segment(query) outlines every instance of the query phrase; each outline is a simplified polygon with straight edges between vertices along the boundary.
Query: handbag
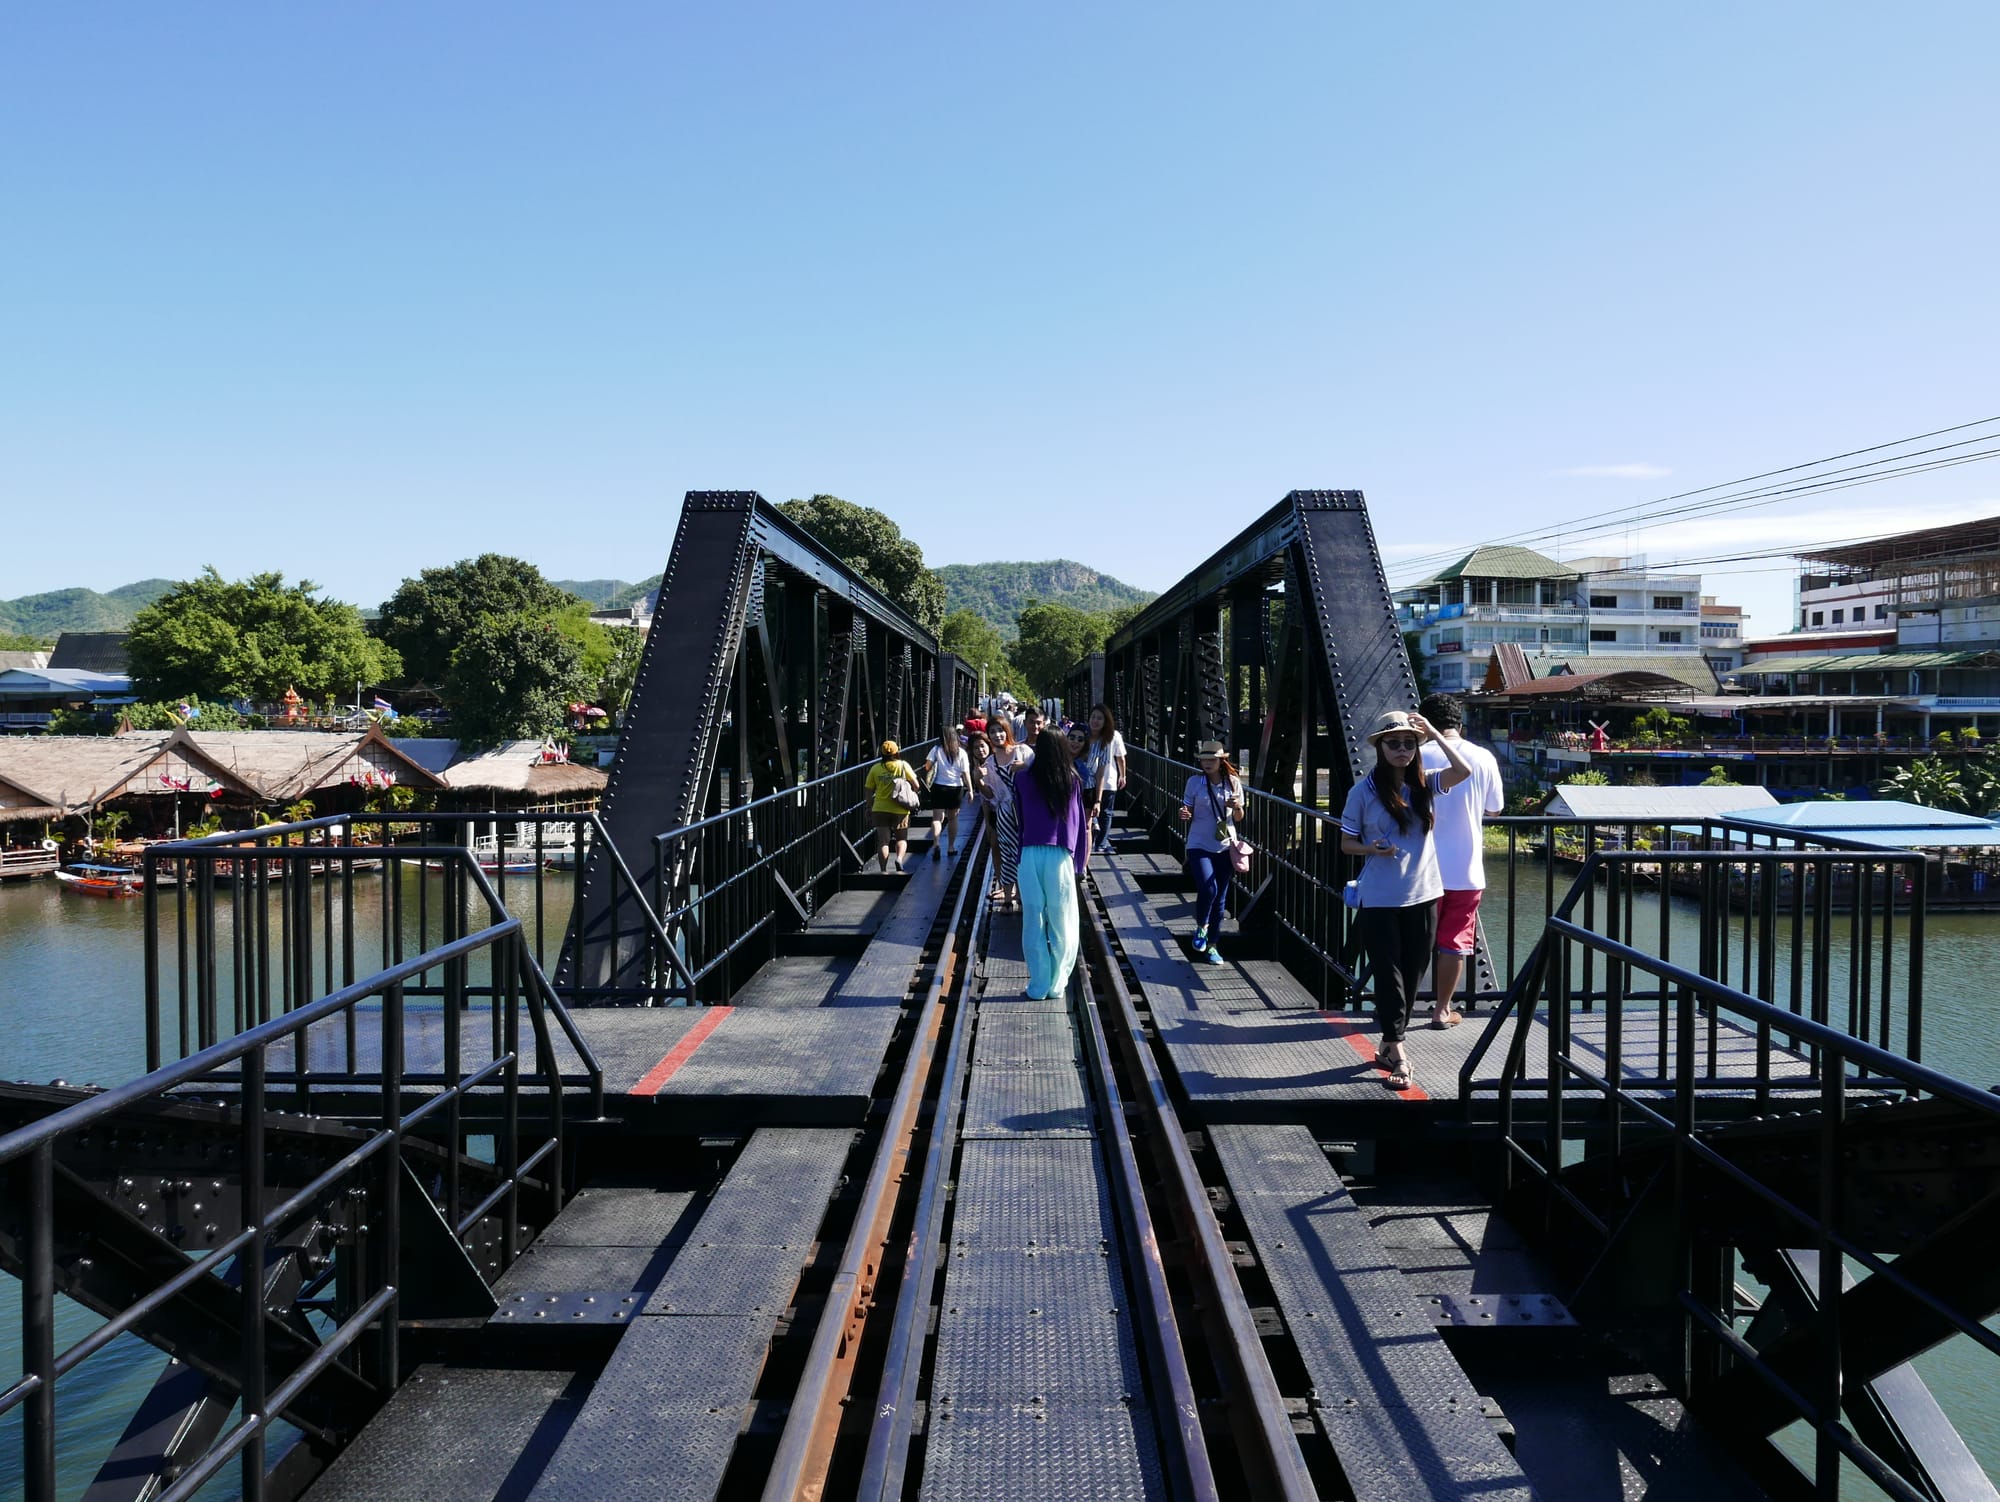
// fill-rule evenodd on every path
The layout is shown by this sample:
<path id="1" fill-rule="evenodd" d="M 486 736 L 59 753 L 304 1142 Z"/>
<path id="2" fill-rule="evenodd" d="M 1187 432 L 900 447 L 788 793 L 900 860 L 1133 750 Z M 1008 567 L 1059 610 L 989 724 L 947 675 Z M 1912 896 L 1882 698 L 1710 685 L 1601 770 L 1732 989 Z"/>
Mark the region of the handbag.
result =
<path id="1" fill-rule="evenodd" d="M 1233 824 L 1227 820 L 1225 812 L 1216 800 L 1214 787 L 1211 782 L 1206 788 L 1212 811 L 1216 815 L 1218 831 L 1224 833 L 1221 850 L 1229 856 L 1233 872 L 1240 875 L 1248 873 L 1255 850 L 1251 844 L 1236 834 Z"/>
<path id="2" fill-rule="evenodd" d="M 1349 910 L 1360 911 L 1363 906 L 1361 891 L 1361 884 L 1358 878 L 1345 882 L 1342 895 L 1344 904 Z"/>
<path id="3" fill-rule="evenodd" d="M 916 785 L 906 778 L 898 775 L 892 782 L 890 793 L 892 801 L 907 809 L 916 809 L 921 802 L 921 795 Z"/>

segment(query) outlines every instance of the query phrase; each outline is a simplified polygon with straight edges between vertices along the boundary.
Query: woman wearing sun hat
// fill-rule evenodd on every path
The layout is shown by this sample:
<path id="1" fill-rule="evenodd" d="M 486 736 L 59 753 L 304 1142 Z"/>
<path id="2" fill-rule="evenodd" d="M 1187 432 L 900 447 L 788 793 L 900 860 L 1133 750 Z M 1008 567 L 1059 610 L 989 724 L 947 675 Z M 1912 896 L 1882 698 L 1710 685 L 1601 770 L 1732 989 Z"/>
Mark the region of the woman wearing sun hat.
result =
<path id="1" fill-rule="evenodd" d="M 1224 964 L 1217 944 L 1235 869 L 1226 848 L 1235 837 L 1235 822 L 1243 817 L 1243 791 L 1237 770 L 1230 762 L 1220 740 L 1201 741 L 1196 752 L 1202 771 L 1188 779 L 1178 816 L 1187 827 L 1185 845 L 1187 869 L 1198 883 L 1192 946 L 1196 955 L 1211 965 Z"/>
<path id="2" fill-rule="evenodd" d="M 1431 960 L 1438 901 L 1444 892 L 1433 845 L 1433 798 L 1470 777 L 1472 770 L 1451 739 L 1438 736 L 1420 714 L 1391 710 L 1378 718 L 1368 737 L 1376 752 L 1375 768 L 1352 787 L 1340 819 L 1342 852 L 1361 858 L 1359 931 L 1374 976 L 1376 1012 L 1383 1039 L 1376 1061 L 1388 1070 L 1388 1087 L 1405 1090 L 1411 1083 L 1405 1040 L 1419 984 Z M 1425 775 L 1419 753 L 1423 742 L 1435 740 L 1450 765 Z"/>

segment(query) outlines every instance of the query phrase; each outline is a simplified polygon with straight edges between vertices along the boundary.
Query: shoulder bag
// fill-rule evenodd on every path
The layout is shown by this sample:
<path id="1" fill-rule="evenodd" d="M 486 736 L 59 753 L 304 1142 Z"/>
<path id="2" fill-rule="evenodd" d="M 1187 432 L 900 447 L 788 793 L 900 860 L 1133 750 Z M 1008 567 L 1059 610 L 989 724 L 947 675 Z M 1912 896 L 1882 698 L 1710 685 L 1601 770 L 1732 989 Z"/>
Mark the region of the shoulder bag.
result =
<path id="1" fill-rule="evenodd" d="M 1227 816 L 1226 808 L 1217 803 L 1213 782 L 1205 784 L 1212 811 L 1215 815 L 1221 840 L 1222 852 L 1228 855 L 1233 871 L 1240 875 L 1248 873 L 1255 850 L 1251 844 L 1237 834 L 1234 824 Z"/>

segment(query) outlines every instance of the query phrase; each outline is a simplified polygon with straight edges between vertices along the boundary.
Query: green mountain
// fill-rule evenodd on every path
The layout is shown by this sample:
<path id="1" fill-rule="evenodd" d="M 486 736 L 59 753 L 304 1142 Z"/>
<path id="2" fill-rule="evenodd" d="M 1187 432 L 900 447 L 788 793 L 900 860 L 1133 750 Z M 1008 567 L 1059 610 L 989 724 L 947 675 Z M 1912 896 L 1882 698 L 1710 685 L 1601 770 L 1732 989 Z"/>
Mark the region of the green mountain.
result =
<path id="1" fill-rule="evenodd" d="M 584 581 L 568 580 L 550 580 L 553 585 L 588 601 L 594 609 L 603 610 L 625 607 L 658 586 L 662 576 L 656 575 L 636 584 L 614 579 L 605 579 Z"/>
<path id="2" fill-rule="evenodd" d="M 1019 609 L 1031 601 L 1055 602 L 1094 612 L 1147 603 L 1156 596 L 1071 560 L 1055 560 L 1043 562 L 1000 562 L 946 566 L 936 570 L 947 586 L 946 613 L 968 607 L 1011 638 Z"/>
<path id="3" fill-rule="evenodd" d="M 596 609 L 610 608 L 613 601 L 632 587 L 623 580 L 611 579 L 583 580 L 549 580 L 555 587 L 566 591 L 587 601 Z"/>
<path id="4" fill-rule="evenodd" d="M 127 628 L 138 611 L 172 588 L 174 580 L 148 579 L 103 593 L 86 588 L 69 588 L 0 602 L 0 631 L 51 640 L 65 631 L 113 631 Z"/>
<path id="5" fill-rule="evenodd" d="M 936 570 L 947 586 L 946 612 L 968 607 L 1011 639 L 1019 609 L 1032 600 L 1065 603 L 1094 613 L 1148 602 L 1156 596 L 1069 559 L 1043 562 L 1004 562 L 946 566 Z M 623 608 L 659 585 L 659 574 L 633 584 L 614 579 L 550 581 L 558 587 L 589 601 L 596 609 Z"/>

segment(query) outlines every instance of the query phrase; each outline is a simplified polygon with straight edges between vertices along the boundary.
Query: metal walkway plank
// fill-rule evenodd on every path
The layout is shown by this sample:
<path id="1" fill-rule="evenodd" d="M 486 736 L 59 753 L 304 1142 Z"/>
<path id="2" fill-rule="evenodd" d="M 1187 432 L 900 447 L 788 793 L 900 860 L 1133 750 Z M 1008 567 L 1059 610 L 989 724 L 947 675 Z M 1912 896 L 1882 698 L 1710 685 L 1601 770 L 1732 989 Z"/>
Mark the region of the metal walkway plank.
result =
<path id="1" fill-rule="evenodd" d="M 981 1068 L 976 1064 L 970 1072 L 961 1138 L 969 1139 L 1041 1136 L 1086 1137 L 1093 1135 L 1093 1114 L 1081 1070 L 1072 1064 L 1053 1068 Z"/>
<path id="2" fill-rule="evenodd" d="M 334 1461 L 309 1491 L 313 1502 L 377 1502 L 397 1498 L 422 1498 L 426 1502 L 490 1502 L 498 1496 L 520 1494 L 509 1485 L 517 1475 L 531 1475 L 548 1459 L 582 1407 L 587 1379 L 567 1370 L 482 1368 L 427 1365 L 418 1368 Z"/>
<path id="3" fill-rule="evenodd" d="M 529 1496 L 534 1502 L 711 1502 L 728 1467 L 776 1322 L 768 1315 L 738 1315 L 704 1319 L 642 1318 L 627 1329 L 559 1449 Z"/>
<path id="4" fill-rule="evenodd" d="M 1483 1418 L 1481 1401 L 1470 1380 L 1434 1329 L 1432 1313 L 1414 1296 L 1398 1265 L 1305 1128 L 1224 1125 L 1208 1133 L 1313 1388 L 1316 1410 L 1357 1498 L 1403 1499 L 1412 1494 L 1521 1501 L 1533 1496 L 1524 1474 Z"/>
<path id="5" fill-rule="evenodd" d="M 1096 1251 L 1110 1244 L 1114 1221 L 1105 1165 L 1096 1141 L 1056 1138 L 975 1140 L 963 1145 L 950 1231 L 954 1245 L 985 1250 L 1042 1248 Z"/>
<path id="6" fill-rule="evenodd" d="M 932 1502 L 1142 1502 L 1165 1496 L 1165 1484 L 1149 1421 L 1142 1409 L 1122 1404 L 1045 1407 L 1030 1402 L 982 1406 L 955 1406 L 935 1413 L 929 1425 L 920 1499 Z"/>

